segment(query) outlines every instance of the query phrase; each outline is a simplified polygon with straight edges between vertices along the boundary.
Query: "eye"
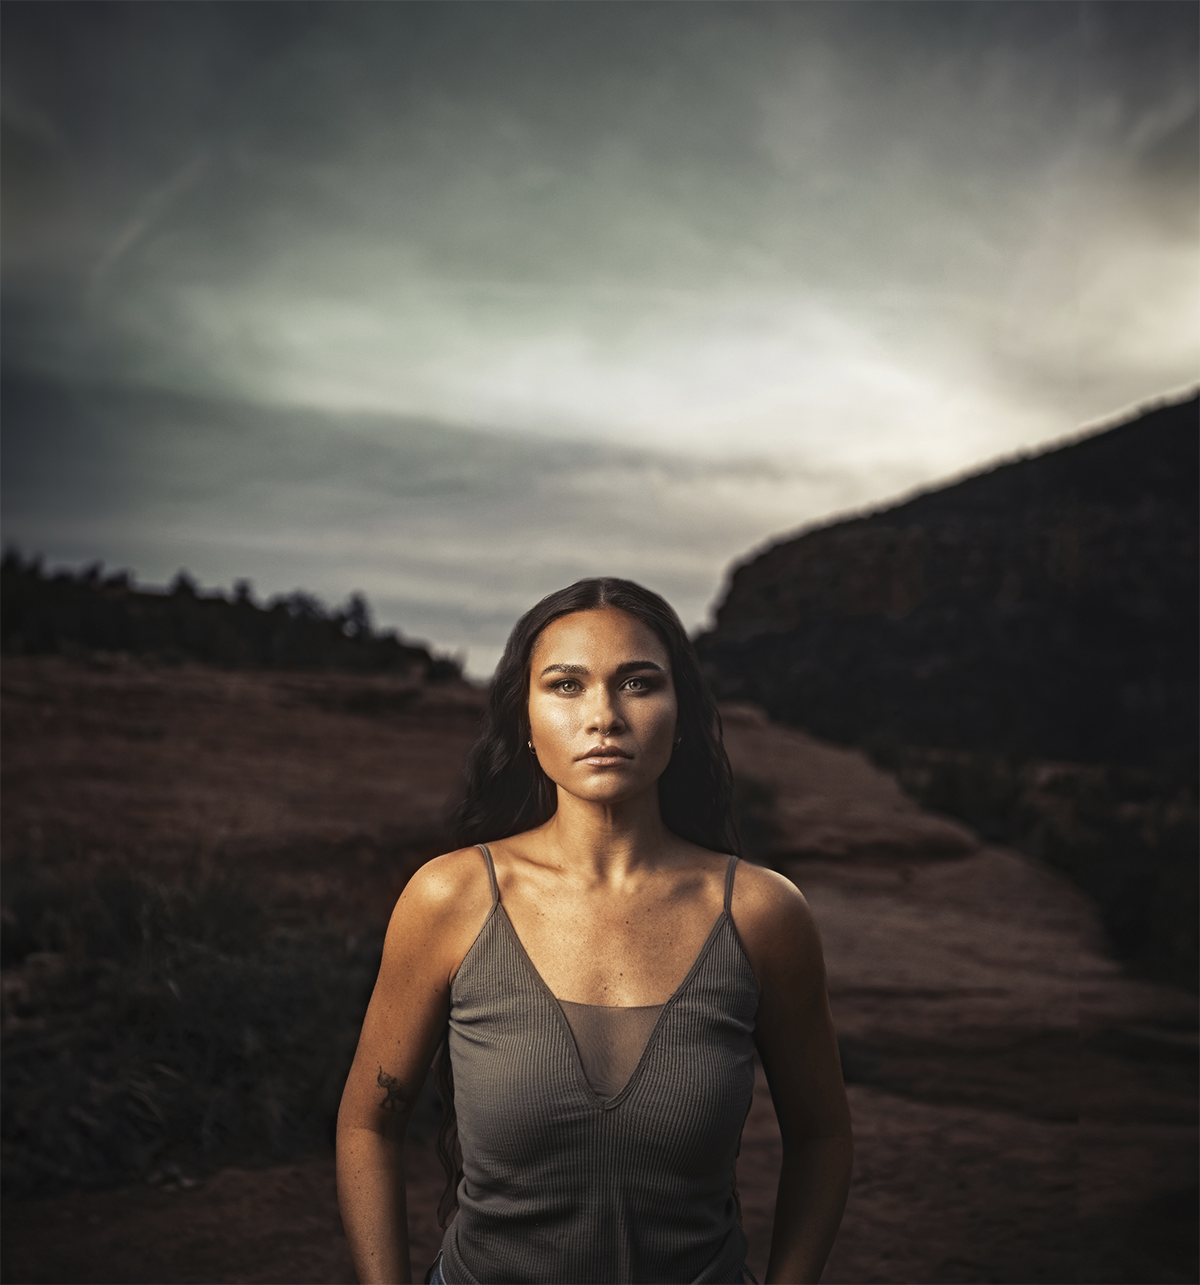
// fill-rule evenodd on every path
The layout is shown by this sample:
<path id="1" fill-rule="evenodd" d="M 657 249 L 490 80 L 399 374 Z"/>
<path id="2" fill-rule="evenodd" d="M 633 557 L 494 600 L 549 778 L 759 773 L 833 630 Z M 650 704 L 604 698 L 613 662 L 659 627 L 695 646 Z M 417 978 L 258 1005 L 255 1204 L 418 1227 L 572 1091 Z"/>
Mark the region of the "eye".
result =
<path id="1" fill-rule="evenodd" d="M 624 685 L 628 691 L 645 691 L 650 689 L 646 679 L 639 677 L 631 677 Z"/>
<path id="2" fill-rule="evenodd" d="M 553 685 L 555 689 L 567 694 L 572 694 L 580 689 L 577 681 L 573 679 L 564 679 Z"/>

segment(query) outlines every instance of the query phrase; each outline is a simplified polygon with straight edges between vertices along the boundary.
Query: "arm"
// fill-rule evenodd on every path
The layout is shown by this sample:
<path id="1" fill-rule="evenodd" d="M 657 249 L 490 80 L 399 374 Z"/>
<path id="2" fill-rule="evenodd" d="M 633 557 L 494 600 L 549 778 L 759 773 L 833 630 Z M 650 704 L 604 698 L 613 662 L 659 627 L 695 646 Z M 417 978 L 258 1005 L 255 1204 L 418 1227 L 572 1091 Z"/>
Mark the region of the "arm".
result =
<path id="1" fill-rule="evenodd" d="M 447 1022 L 451 981 L 486 913 L 489 895 L 479 896 L 479 879 L 483 870 L 476 852 L 468 850 L 432 861 L 413 876 L 397 904 L 387 931 L 381 965 L 339 1111 L 337 1127 L 337 1179 L 339 1204 L 357 1275 L 362 1284 L 411 1282 L 403 1162 L 405 1134 L 412 1110 Z"/>
<path id="2" fill-rule="evenodd" d="M 817 1283 L 839 1228 L 848 1192 L 853 1156 L 850 1116 L 825 984 L 825 972 L 819 937 L 806 901 L 791 882 L 766 870 L 754 870 L 746 884 L 743 939 L 759 982 L 760 1001 L 756 1025 L 756 1041 L 772 1093 L 783 1144 L 783 1156 L 766 1282 Z"/>

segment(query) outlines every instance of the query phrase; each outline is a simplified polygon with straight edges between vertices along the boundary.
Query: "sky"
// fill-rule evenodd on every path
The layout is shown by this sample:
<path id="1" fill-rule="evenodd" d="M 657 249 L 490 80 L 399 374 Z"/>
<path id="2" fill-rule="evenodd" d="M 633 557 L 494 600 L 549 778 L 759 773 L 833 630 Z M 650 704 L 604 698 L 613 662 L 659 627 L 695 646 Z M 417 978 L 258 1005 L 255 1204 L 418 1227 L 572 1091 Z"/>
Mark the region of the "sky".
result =
<path id="1" fill-rule="evenodd" d="M 3 24 L 3 540 L 58 565 L 105 564 L 163 584 L 182 566 L 207 587 L 249 578 L 261 596 L 302 587 L 335 602 L 365 590 L 380 622 L 464 656 L 473 675 L 487 675 L 516 616 L 541 595 L 586 574 L 628 575 L 667 595 L 691 629 L 708 621 L 733 565 L 770 540 L 1065 438 L 1200 381 L 1200 184 L 1197 177 L 1198 6 L 1192 3 L 925 2 L 337 3 L 6 3 Z"/>

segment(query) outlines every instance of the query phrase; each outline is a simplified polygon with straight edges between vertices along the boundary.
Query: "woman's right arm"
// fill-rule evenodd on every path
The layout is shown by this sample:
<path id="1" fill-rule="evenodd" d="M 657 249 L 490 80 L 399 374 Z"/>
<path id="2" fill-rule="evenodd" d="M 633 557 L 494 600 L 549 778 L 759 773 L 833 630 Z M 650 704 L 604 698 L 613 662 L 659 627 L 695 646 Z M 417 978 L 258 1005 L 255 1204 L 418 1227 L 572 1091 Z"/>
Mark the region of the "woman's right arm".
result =
<path id="1" fill-rule="evenodd" d="M 386 936 L 381 966 L 340 1106 L 337 1127 L 337 1179 L 339 1204 L 357 1275 L 362 1284 L 411 1282 L 403 1162 L 404 1139 L 410 1116 L 447 1023 L 451 982 L 491 904 L 479 851 L 467 848 L 429 862 L 412 877 L 394 909 Z"/>

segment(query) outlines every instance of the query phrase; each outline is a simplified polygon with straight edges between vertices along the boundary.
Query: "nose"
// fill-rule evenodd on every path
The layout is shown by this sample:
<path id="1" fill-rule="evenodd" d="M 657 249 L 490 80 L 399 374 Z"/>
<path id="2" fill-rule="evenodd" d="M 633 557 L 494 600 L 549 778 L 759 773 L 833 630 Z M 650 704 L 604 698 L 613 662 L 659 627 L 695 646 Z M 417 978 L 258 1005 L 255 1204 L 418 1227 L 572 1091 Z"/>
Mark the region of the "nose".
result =
<path id="1" fill-rule="evenodd" d="M 607 689 L 602 685 L 597 687 L 594 697 L 588 708 L 587 730 L 589 734 L 606 735 L 615 734 L 624 729 L 624 724 Z"/>

